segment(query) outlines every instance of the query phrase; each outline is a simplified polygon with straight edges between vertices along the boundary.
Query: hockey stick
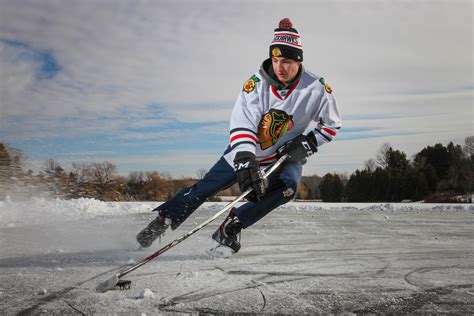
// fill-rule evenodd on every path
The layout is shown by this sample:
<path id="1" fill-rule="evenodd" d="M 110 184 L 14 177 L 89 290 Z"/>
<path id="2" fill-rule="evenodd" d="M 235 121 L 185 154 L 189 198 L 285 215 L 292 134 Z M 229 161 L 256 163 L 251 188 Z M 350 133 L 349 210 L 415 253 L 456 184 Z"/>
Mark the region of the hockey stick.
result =
<path id="1" fill-rule="evenodd" d="M 131 281 L 125 280 L 121 280 L 122 277 L 139 268 L 173 247 L 180 243 L 213 221 L 221 215 L 231 209 L 236 204 L 245 198 L 245 197 L 252 192 L 252 188 L 249 188 L 238 197 L 214 215 L 182 236 L 174 240 L 144 259 L 132 266 L 116 274 L 111 278 L 97 285 L 96 291 L 101 293 L 118 288 L 125 289 L 129 289 L 130 287 Z M 269 175 L 275 171 L 288 157 L 288 155 L 283 155 L 266 171 L 263 174 L 263 178 L 267 179 Z"/>

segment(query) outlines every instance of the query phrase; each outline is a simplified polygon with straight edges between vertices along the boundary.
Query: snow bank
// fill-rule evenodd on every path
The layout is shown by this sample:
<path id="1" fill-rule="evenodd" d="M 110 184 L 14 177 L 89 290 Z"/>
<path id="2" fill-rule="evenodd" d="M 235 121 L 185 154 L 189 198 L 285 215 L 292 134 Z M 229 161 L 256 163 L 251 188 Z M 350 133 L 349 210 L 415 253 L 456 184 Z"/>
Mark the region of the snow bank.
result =
<path id="1" fill-rule="evenodd" d="M 103 216 L 109 216 L 149 212 L 160 203 L 154 202 L 105 202 L 94 199 L 84 198 L 69 200 L 56 199 L 52 200 L 41 197 L 36 197 L 29 200 L 19 201 L 13 201 L 8 198 L 4 201 L 0 201 L 0 227 L 11 226 L 15 226 L 21 224 L 34 224 L 56 222 L 70 220 L 85 219 Z"/>
<path id="2" fill-rule="evenodd" d="M 435 211 L 444 212 L 474 212 L 474 204 L 443 204 L 423 203 L 419 202 L 413 203 L 334 203 L 312 202 L 292 202 L 282 206 L 280 208 L 295 209 L 298 211 L 333 210 L 358 211 L 381 212 L 431 212 Z"/>
<path id="3" fill-rule="evenodd" d="M 104 216 L 116 216 L 129 214 L 148 213 L 162 202 L 104 202 L 94 199 L 83 198 L 70 200 L 35 198 L 25 201 L 13 201 L 8 198 L 4 201 L 0 201 L 0 227 L 32 224 L 47 223 L 70 220 L 85 219 Z M 463 212 L 474 212 L 474 204 L 439 204 L 417 203 L 333 203 L 311 202 L 291 202 L 280 207 L 300 211 L 310 211 L 333 210 L 383 212 Z M 217 212 L 225 206 L 228 202 L 207 202 L 202 207 L 208 210 Z"/>

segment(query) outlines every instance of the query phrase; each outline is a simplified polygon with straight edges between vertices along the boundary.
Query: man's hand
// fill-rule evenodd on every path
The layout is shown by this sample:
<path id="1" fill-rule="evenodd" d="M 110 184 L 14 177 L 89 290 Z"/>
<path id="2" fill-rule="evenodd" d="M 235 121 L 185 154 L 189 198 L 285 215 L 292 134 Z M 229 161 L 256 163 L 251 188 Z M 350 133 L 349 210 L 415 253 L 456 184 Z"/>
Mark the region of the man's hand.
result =
<path id="1" fill-rule="evenodd" d="M 289 162 L 298 162 L 308 157 L 317 152 L 317 142 L 313 132 L 311 132 L 307 135 L 302 134 L 291 140 L 287 142 L 283 145 L 277 150 L 279 156 L 283 156 L 285 154 L 289 154 Z"/>
<path id="2" fill-rule="evenodd" d="M 265 190 L 266 184 L 259 170 L 259 165 L 256 159 L 254 154 L 250 152 L 245 151 L 243 152 L 238 152 L 235 157 L 234 162 L 234 167 L 239 185 L 241 191 L 243 192 L 249 188 L 253 189 L 253 194 L 257 199 L 257 200 L 265 194 Z"/>

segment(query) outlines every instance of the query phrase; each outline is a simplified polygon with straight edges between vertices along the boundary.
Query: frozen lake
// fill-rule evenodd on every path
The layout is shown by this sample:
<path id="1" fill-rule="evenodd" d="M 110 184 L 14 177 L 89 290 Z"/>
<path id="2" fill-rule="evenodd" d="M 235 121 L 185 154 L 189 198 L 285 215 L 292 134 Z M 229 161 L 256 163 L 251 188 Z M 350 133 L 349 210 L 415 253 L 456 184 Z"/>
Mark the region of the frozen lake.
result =
<path id="1" fill-rule="evenodd" d="M 131 290 L 96 293 L 94 289 L 99 282 L 109 278 L 121 267 L 144 258 L 161 247 L 157 241 L 149 250 L 138 250 L 134 237 L 154 216 L 150 211 L 158 203 L 108 203 L 85 199 L 70 201 L 37 199 L 29 202 L 0 202 L 0 310 L 7 314 L 52 314 L 99 314 L 254 313 L 285 313 L 289 314 L 314 313 L 407 313 L 414 312 L 468 314 L 474 312 L 474 205 L 396 204 L 341 204 L 293 202 L 279 208 L 252 227 L 243 231 L 241 251 L 228 259 L 208 257 L 205 251 L 212 245 L 210 236 L 221 221 L 222 217 L 153 261 L 124 277 L 132 282 Z M 161 246 L 184 234 L 222 208 L 226 203 L 206 203 L 175 231 L 167 233 L 162 240 Z M 152 290 L 154 297 L 142 298 L 144 289 Z"/>

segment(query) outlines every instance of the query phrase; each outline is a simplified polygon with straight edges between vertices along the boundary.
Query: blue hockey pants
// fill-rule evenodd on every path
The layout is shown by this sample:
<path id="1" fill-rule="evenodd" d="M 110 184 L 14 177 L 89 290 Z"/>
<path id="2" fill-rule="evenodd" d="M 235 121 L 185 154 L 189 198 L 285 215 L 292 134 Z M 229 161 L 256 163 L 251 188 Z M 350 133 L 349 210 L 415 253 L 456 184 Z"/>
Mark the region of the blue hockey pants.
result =
<path id="1" fill-rule="evenodd" d="M 184 189 L 179 192 L 171 199 L 158 207 L 154 210 L 167 217 L 171 218 L 177 227 L 181 223 L 190 215 L 208 198 L 236 183 L 236 176 L 234 170 L 222 156 L 204 177 L 192 186 Z M 238 207 L 235 213 L 238 218 L 245 228 L 251 226 L 270 212 L 277 207 L 290 201 L 296 192 L 297 185 L 301 178 L 302 171 L 302 167 L 301 163 L 286 163 L 268 177 L 269 184 L 265 194 L 258 202 L 247 202 Z"/>

